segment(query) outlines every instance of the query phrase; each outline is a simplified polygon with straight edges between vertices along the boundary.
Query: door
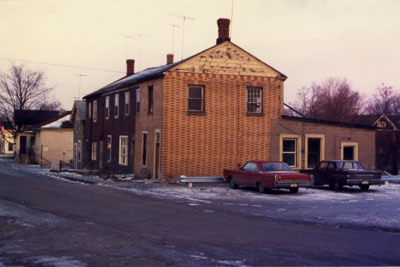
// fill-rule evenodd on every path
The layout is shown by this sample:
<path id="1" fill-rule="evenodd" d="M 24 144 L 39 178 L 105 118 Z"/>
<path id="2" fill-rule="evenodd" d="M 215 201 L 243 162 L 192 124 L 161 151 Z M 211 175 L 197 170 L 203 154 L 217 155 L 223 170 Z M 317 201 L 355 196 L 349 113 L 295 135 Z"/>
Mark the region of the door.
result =
<path id="1" fill-rule="evenodd" d="M 154 158 L 155 166 L 154 175 L 154 179 L 159 179 L 160 177 L 160 152 L 161 138 L 161 133 L 156 131 L 155 136 L 155 160 Z"/>
<path id="2" fill-rule="evenodd" d="M 103 142 L 102 139 L 99 143 L 99 169 L 103 169 Z"/>

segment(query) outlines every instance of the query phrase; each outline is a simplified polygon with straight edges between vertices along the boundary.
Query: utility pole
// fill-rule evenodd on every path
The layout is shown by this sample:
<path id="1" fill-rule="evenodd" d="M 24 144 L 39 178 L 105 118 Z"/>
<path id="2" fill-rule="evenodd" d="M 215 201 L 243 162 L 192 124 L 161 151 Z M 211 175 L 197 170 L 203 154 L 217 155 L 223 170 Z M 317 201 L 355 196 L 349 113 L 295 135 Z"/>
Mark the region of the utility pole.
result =
<path id="1" fill-rule="evenodd" d="M 185 26 L 185 22 L 188 18 L 188 20 L 193 20 L 195 19 L 187 16 L 174 15 L 170 14 L 172 16 L 179 17 L 183 18 L 182 31 L 182 39 L 181 56 L 181 60 L 183 59 L 184 43 L 184 38 Z"/>
<path id="2" fill-rule="evenodd" d="M 78 100 L 80 99 L 81 85 L 81 79 L 82 77 L 86 77 L 89 75 L 81 74 L 74 74 L 75 76 L 79 76 L 79 85 L 78 96 Z"/>
<path id="3" fill-rule="evenodd" d="M 174 36 L 175 28 L 181 28 L 181 26 L 173 24 L 168 24 L 168 25 L 172 26 L 172 54 L 174 54 Z"/>

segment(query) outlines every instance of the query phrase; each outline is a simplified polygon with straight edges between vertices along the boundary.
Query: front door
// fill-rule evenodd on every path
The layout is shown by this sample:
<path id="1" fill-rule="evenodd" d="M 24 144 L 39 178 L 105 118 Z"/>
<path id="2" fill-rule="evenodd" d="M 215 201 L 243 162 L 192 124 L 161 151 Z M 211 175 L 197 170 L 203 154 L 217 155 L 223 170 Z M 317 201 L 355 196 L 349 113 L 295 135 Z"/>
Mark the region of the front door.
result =
<path id="1" fill-rule="evenodd" d="M 155 158 L 154 160 L 155 164 L 154 177 L 155 179 L 159 179 L 160 177 L 160 151 L 161 137 L 160 132 L 156 132 L 155 135 Z"/>

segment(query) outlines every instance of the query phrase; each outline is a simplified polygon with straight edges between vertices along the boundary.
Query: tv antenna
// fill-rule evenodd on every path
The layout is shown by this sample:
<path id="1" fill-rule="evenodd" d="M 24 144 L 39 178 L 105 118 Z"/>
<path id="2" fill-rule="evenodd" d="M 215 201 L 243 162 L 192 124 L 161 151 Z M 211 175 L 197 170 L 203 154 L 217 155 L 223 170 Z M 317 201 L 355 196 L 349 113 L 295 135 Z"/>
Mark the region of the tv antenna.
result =
<path id="1" fill-rule="evenodd" d="M 124 36 L 126 39 L 126 59 L 128 59 L 128 41 L 129 39 L 133 39 L 137 37 L 130 35 L 124 35 Z"/>
<path id="2" fill-rule="evenodd" d="M 171 16 L 180 17 L 183 19 L 182 30 L 182 39 L 181 56 L 181 60 L 183 59 L 184 43 L 184 37 L 185 27 L 185 23 L 187 19 L 189 20 L 193 20 L 195 19 L 187 16 L 183 16 L 170 14 Z"/>
<path id="3" fill-rule="evenodd" d="M 175 33 L 174 35 L 175 31 L 175 28 L 181 28 L 181 26 L 174 24 L 167 24 L 170 25 L 172 28 L 172 52 L 174 55 L 174 39 Z"/>
<path id="4" fill-rule="evenodd" d="M 78 95 L 78 99 L 80 99 L 81 85 L 81 78 L 84 77 L 88 77 L 88 75 L 82 74 L 74 74 L 75 76 L 79 76 L 79 84 Z"/>

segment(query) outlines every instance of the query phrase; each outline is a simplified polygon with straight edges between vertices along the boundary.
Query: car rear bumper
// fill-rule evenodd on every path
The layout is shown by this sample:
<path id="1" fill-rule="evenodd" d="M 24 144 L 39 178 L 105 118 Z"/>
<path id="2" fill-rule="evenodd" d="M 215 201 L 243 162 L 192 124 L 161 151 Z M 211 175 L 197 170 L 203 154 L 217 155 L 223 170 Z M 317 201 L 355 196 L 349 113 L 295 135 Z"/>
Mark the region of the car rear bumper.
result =
<path id="1" fill-rule="evenodd" d="M 380 185 L 385 183 L 386 182 L 380 179 L 365 179 L 359 178 L 361 179 L 347 179 L 346 184 L 347 185 Z"/>
<path id="2" fill-rule="evenodd" d="M 303 187 L 312 187 L 313 185 L 313 181 L 299 180 L 279 180 L 274 182 L 274 187 L 279 188 L 286 188 Z"/>

